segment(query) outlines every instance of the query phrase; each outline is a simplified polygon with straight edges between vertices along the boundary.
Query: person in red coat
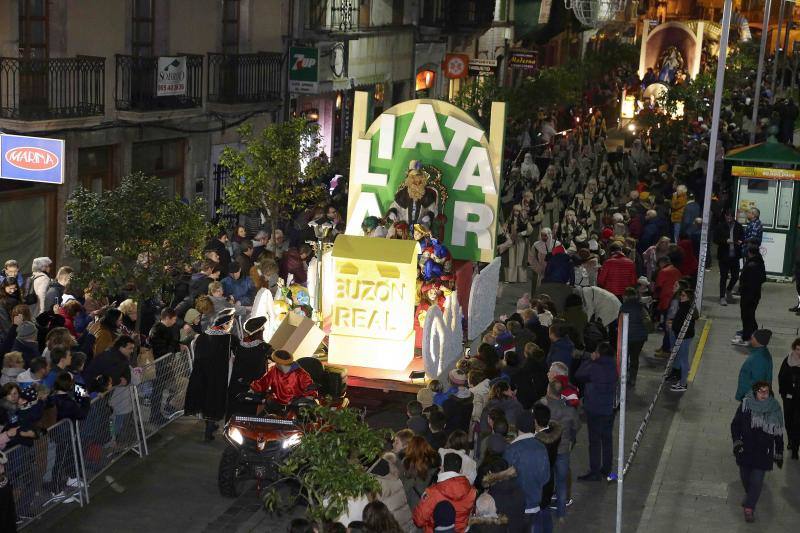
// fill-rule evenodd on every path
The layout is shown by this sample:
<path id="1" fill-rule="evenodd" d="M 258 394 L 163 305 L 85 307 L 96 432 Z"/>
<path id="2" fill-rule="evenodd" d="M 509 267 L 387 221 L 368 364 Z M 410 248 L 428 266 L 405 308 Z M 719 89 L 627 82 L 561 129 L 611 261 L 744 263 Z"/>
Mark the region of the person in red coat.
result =
<path id="1" fill-rule="evenodd" d="M 698 265 L 698 259 L 695 254 L 692 242 L 685 233 L 682 233 L 677 244 L 682 253 L 682 258 L 679 270 L 684 275 L 694 277 L 697 275 Z"/>
<path id="2" fill-rule="evenodd" d="M 435 529 L 434 510 L 439 502 L 446 501 L 452 504 L 455 511 L 455 533 L 460 533 L 465 531 L 477 497 L 477 492 L 466 477 L 459 473 L 462 465 L 462 458 L 457 453 L 447 453 L 443 458 L 442 471 L 438 474 L 437 482 L 426 489 L 413 512 L 413 521 L 416 526 L 423 529 L 424 533 L 433 533 Z"/>
<path id="3" fill-rule="evenodd" d="M 598 276 L 598 285 L 602 288 L 621 298 L 626 288 L 630 286 L 636 286 L 637 282 L 636 270 L 634 262 L 623 254 L 622 250 L 622 246 L 616 242 L 611 245 L 609 250 L 612 255 L 603 263 Z"/>
<path id="4" fill-rule="evenodd" d="M 655 294 L 658 300 L 657 310 L 663 314 L 668 310 L 671 301 L 673 297 L 676 283 L 682 276 L 681 272 L 676 268 L 672 264 L 668 257 L 662 257 L 658 262 L 658 269 L 655 282 Z"/>
<path id="5" fill-rule="evenodd" d="M 283 350 L 278 350 L 272 354 L 271 358 L 276 364 L 261 377 L 250 384 L 250 389 L 255 392 L 262 393 L 271 393 L 273 401 L 282 405 L 288 405 L 297 398 L 306 397 L 316 398 L 318 394 L 311 376 L 295 362 L 291 354 Z"/>

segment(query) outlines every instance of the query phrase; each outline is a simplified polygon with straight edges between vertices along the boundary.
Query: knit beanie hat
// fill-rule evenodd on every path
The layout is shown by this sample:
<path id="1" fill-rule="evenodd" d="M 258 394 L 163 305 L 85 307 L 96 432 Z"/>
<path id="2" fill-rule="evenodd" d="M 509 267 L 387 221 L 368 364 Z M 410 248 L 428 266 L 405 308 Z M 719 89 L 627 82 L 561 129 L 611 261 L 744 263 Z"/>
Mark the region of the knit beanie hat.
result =
<path id="1" fill-rule="evenodd" d="M 465 373 L 457 369 L 454 369 L 449 372 L 448 376 L 450 383 L 456 386 L 462 385 L 466 384 L 467 377 Z"/>
<path id="2" fill-rule="evenodd" d="M 200 318 L 201 314 L 197 309 L 191 308 L 185 313 L 184 319 L 185 323 L 189 324 L 193 324 L 196 320 Z"/>
<path id="3" fill-rule="evenodd" d="M 440 532 L 451 531 L 455 532 L 455 522 L 456 514 L 453 506 L 448 500 L 443 500 L 436 505 L 433 512 L 434 527 L 434 531 Z"/>
<path id="4" fill-rule="evenodd" d="M 768 329 L 760 329 L 752 333 L 758 343 L 763 346 L 767 346 L 770 340 L 772 335 L 772 331 Z"/>
<path id="5" fill-rule="evenodd" d="M 475 515 L 481 517 L 493 517 L 497 516 L 497 510 L 495 500 L 488 492 L 485 492 L 477 498 L 475 505 Z"/>

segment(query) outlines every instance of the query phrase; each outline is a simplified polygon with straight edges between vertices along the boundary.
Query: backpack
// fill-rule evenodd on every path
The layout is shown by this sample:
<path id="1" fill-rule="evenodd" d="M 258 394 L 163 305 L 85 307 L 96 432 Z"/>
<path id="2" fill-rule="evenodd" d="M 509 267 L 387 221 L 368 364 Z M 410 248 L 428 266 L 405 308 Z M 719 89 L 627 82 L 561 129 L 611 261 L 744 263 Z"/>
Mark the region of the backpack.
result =
<path id="1" fill-rule="evenodd" d="M 586 325 L 583 332 L 583 337 L 584 349 L 589 352 L 593 352 L 601 342 L 607 341 L 607 334 L 606 329 L 603 325 L 601 320 L 593 315 L 589 320 Z"/>
<path id="2" fill-rule="evenodd" d="M 33 274 L 26 279 L 23 287 L 22 294 L 22 299 L 23 303 L 30 306 L 35 305 L 38 301 L 38 297 L 34 290 L 34 278 L 35 274 Z"/>

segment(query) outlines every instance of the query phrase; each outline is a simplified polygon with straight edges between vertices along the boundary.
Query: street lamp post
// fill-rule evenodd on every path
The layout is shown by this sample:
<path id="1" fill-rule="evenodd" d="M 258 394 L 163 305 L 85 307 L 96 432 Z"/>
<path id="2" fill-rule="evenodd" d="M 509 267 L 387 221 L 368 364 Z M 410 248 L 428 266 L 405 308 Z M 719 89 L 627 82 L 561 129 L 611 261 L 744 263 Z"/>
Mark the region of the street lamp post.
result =
<path id="1" fill-rule="evenodd" d="M 752 121 L 752 129 L 750 133 L 750 144 L 755 144 L 756 127 L 761 90 L 762 79 L 764 67 L 764 57 L 767 45 L 767 38 L 769 31 L 769 20 L 772 0 L 766 0 L 765 4 L 763 20 L 758 64 L 753 106 Z"/>
<path id="2" fill-rule="evenodd" d="M 316 260 L 316 275 L 314 320 L 322 330 L 323 322 L 322 291 L 322 281 L 323 271 L 322 264 L 324 253 L 328 251 L 333 245 L 333 243 L 326 241 L 334 225 L 325 217 L 319 219 L 313 220 L 308 224 L 314 232 L 316 241 L 305 241 L 311 246 L 314 251 Z"/>

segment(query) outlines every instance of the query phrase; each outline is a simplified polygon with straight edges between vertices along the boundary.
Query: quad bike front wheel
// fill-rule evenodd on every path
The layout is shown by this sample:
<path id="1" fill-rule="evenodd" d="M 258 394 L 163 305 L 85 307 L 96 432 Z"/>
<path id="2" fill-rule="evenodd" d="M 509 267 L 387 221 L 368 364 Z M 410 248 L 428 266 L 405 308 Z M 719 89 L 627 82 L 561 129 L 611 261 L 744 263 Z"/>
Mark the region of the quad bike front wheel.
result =
<path id="1" fill-rule="evenodd" d="M 218 487 L 221 495 L 232 498 L 237 497 L 241 494 L 247 479 L 248 468 L 241 460 L 241 453 L 234 447 L 229 445 L 225 449 L 220 460 L 218 471 Z"/>

